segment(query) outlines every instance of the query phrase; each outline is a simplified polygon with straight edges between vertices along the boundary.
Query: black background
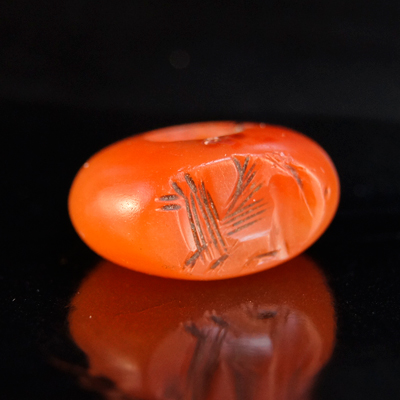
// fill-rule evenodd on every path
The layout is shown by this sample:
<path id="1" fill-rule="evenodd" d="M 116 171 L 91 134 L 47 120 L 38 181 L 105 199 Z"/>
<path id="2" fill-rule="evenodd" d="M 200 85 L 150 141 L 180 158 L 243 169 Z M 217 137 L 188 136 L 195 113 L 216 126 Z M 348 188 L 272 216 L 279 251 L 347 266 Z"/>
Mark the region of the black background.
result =
<path id="1" fill-rule="evenodd" d="M 6 399 L 96 399 L 94 394 L 81 390 L 73 376 L 52 366 L 51 359 L 57 357 L 70 362 L 83 362 L 83 357 L 68 340 L 65 318 L 69 299 L 97 258 L 78 238 L 69 222 L 66 205 L 69 187 L 76 172 L 89 156 L 104 146 L 129 135 L 167 125 L 214 119 L 252 120 L 281 124 L 300 130 L 316 140 L 328 151 L 337 167 L 342 185 L 342 200 L 336 219 L 323 237 L 308 251 L 324 270 L 335 297 L 338 320 L 337 346 L 333 358 L 322 374 L 316 388 L 316 399 L 400 399 L 400 293 L 400 161 L 400 75 L 399 2 L 347 1 L 260 1 L 251 3 L 184 1 L 165 2 L 145 1 L 43 1 L 3 0 L 0 4 L 0 111 L 3 141 L 1 163 L 1 232 L 2 254 L 0 275 L 2 306 L 0 397 Z"/>

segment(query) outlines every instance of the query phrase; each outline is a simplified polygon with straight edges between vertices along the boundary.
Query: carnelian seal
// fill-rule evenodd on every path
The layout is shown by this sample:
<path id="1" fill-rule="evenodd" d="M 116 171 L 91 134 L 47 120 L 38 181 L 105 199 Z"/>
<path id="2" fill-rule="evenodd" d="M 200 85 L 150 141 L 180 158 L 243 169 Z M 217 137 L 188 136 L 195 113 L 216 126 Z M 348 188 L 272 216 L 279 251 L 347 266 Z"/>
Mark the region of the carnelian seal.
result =
<path id="1" fill-rule="evenodd" d="M 317 143 L 303 135 L 287 128 L 254 123 L 207 122 L 165 128 L 134 136 L 118 142 L 100 151 L 85 163 L 74 180 L 69 197 L 69 211 L 72 222 L 81 238 L 98 254 L 120 265 L 149 274 L 182 279 L 209 280 L 229 278 L 249 274 L 275 266 L 303 252 L 325 231 L 335 214 L 339 199 L 339 180 L 334 166 L 328 155 Z"/>

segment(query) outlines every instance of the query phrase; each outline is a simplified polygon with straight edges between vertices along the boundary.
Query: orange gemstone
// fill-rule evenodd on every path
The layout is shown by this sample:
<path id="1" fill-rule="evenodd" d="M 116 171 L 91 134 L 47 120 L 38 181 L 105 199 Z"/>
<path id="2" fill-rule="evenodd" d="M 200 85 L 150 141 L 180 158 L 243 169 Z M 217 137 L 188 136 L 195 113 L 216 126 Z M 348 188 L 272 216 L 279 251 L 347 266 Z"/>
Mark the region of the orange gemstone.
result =
<path id="1" fill-rule="evenodd" d="M 98 254 L 120 265 L 149 274 L 185 279 L 210 280 L 234 277 L 249 274 L 275 266 L 299 254 L 312 244 L 326 229 L 336 212 L 339 196 L 339 182 L 333 163 L 323 149 L 312 140 L 287 128 L 252 123 L 210 122 L 165 128 L 122 140 L 104 149 L 92 157 L 80 170 L 73 183 L 69 199 L 69 209 L 72 222 L 81 238 Z"/>
<path id="2" fill-rule="evenodd" d="M 208 282 L 194 282 L 161 278 L 133 272 L 106 261 L 101 262 L 81 285 L 71 302 L 69 321 L 71 336 L 88 357 L 89 367 L 81 378 L 93 388 L 114 394 L 115 398 L 138 399 L 236 399 L 305 400 L 316 375 L 331 356 L 335 340 L 336 325 L 332 298 L 322 273 L 312 260 L 302 255 L 277 268 L 254 275 L 228 280 Z M 114 385 L 99 385 L 107 377 Z"/>

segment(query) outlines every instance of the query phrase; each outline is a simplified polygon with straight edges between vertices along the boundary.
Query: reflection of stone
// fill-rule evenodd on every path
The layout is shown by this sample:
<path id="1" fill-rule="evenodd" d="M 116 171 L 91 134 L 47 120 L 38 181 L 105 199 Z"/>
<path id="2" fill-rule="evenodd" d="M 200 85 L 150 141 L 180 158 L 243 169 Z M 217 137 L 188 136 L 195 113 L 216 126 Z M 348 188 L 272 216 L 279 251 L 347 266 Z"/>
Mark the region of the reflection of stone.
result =
<path id="1" fill-rule="evenodd" d="M 308 258 L 301 256 L 277 268 L 259 274 L 226 281 L 202 282 L 189 282 L 164 279 L 139 274 L 105 262 L 95 269 L 82 284 L 73 300 L 69 318 L 71 335 L 82 350 L 87 354 L 90 366 L 86 373 L 79 373 L 86 386 L 102 393 L 105 399 L 225 400 L 262 399 L 303 400 L 311 387 L 314 377 L 329 358 L 333 347 L 335 325 L 332 300 L 321 273 Z"/>
<path id="2" fill-rule="evenodd" d="M 319 371 L 322 348 L 321 339 L 315 327 L 308 317 L 297 311 L 283 306 L 259 306 L 256 310 L 251 302 L 230 310 L 221 315 L 207 312 L 200 320 L 183 324 L 163 341 L 154 353 L 150 364 L 149 373 L 150 380 L 159 382 L 158 386 L 157 398 L 170 399 L 281 399 L 298 399 L 306 392 L 315 374 Z M 172 364 L 169 354 L 174 354 L 174 358 L 181 361 Z M 179 381 L 173 378 L 180 376 Z"/>

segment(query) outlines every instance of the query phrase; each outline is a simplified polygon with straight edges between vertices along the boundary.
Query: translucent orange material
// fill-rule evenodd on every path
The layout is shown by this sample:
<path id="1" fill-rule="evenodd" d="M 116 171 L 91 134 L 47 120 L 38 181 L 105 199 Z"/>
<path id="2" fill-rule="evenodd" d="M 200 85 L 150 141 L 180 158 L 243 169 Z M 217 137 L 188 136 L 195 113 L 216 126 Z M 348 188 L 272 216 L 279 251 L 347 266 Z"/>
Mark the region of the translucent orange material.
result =
<path id="1" fill-rule="evenodd" d="M 72 300 L 69 317 L 70 332 L 74 340 L 88 357 L 89 368 L 80 374 L 81 380 L 90 388 L 101 392 L 106 399 L 171 399 L 232 400 L 243 399 L 266 400 L 307 400 L 316 375 L 331 356 L 334 345 L 336 328 L 333 301 L 323 275 L 311 259 L 300 256 L 277 268 L 254 275 L 228 280 L 209 282 L 192 282 L 160 278 L 134 272 L 104 261 L 87 277 Z M 106 386 L 104 377 L 110 381 Z"/>
<path id="2" fill-rule="evenodd" d="M 329 157 L 321 147 L 307 137 L 286 128 L 251 123 L 213 122 L 165 128 L 126 139 L 109 146 L 95 155 L 82 167 L 72 185 L 69 201 L 69 209 L 72 222 L 81 238 L 98 254 L 120 265 L 150 274 L 184 279 L 209 280 L 228 278 L 252 273 L 275 266 L 301 253 L 323 233 L 335 214 L 339 197 L 339 183 L 335 169 Z"/>

